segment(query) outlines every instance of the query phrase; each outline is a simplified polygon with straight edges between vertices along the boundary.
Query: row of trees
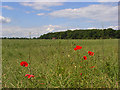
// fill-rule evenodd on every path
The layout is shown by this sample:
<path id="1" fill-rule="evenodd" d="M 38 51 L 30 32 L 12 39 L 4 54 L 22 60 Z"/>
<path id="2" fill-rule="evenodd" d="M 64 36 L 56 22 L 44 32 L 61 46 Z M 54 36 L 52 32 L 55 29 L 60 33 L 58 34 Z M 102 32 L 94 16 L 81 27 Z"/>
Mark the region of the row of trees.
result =
<path id="1" fill-rule="evenodd" d="M 114 30 L 111 28 L 107 28 L 109 29 L 102 29 L 104 30 L 100 29 L 96 29 L 82 30 L 69 30 L 62 32 L 57 32 L 51 33 L 53 32 L 45 34 L 44 34 L 37 38 L 35 37 L 32 39 L 53 39 L 51 38 L 60 39 L 111 39 L 109 38 L 113 39 L 117 38 L 118 40 L 120 37 L 120 30 Z M 17 37 L 9 38 L 5 37 L 1 39 L 28 39 L 30 38 L 23 37 L 21 38 Z"/>
<path id="2" fill-rule="evenodd" d="M 108 39 L 113 38 L 111 39 L 120 38 L 120 30 L 114 30 L 111 28 L 107 28 L 109 29 L 105 29 L 101 30 L 103 29 L 98 29 L 84 30 L 77 30 L 71 31 L 73 30 L 69 30 L 62 32 L 57 32 L 45 34 L 40 36 L 39 39 L 52 39 L 54 37 L 57 39 L 100 39 L 100 38 L 104 39 Z"/>
<path id="3" fill-rule="evenodd" d="M 30 38 L 20 37 L 2 37 L 2 39 L 28 39 Z"/>

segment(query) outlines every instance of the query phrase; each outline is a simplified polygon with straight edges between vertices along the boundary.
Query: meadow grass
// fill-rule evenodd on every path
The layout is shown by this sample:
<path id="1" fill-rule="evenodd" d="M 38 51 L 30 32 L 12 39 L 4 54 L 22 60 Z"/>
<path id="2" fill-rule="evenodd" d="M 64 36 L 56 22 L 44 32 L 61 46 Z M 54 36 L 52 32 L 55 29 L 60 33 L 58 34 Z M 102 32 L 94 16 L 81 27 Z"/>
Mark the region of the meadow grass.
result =
<path id="1" fill-rule="evenodd" d="M 13 40 L 5 39 L 7 40 L 2 40 L 2 87 L 5 88 L 118 88 L 118 39 L 110 39 L 102 40 L 98 39 L 94 40 L 85 40 L 81 39 L 71 40 Z M 24 67 L 20 66 L 20 61 L 25 61 L 29 63 L 28 67 Z M 31 74 L 35 76 L 34 78 L 29 79 L 24 75 L 26 74 Z M 74 51 L 75 46 L 78 45 L 82 46 L 81 50 Z M 88 51 L 90 51 L 94 52 L 94 56 L 92 56 L 88 55 Z M 87 56 L 87 60 L 83 60 L 83 56 Z M 95 66 L 94 68 L 90 68 L 91 66 Z"/>

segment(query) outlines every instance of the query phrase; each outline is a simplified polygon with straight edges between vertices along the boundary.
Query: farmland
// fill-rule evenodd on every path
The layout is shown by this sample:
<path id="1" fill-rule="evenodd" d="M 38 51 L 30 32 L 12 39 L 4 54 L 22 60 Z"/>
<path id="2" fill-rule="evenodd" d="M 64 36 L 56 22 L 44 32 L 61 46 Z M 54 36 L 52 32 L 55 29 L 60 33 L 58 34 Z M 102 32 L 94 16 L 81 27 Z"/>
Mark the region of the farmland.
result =
<path id="1" fill-rule="evenodd" d="M 118 88 L 118 39 L 106 39 L 102 40 L 100 39 L 92 40 L 85 39 L 57 40 L 41 40 L 37 39 L 25 40 L 17 40 L 3 39 L 2 42 L 2 87 L 5 88 Z M 23 67 L 19 64 L 23 61 L 25 61 L 28 63 L 28 67 Z M 24 76 L 27 74 L 31 74 L 35 76 L 30 79 Z M 82 46 L 82 49 L 78 50 L 75 51 L 74 49 L 77 45 Z M 95 52 L 93 56 L 88 55 L 88 51 L 90 51 Z M 87 56 L 87 60 L 83 60 L 83 56 Z M 94 69 L 89 67 L 94 66 Z"/>

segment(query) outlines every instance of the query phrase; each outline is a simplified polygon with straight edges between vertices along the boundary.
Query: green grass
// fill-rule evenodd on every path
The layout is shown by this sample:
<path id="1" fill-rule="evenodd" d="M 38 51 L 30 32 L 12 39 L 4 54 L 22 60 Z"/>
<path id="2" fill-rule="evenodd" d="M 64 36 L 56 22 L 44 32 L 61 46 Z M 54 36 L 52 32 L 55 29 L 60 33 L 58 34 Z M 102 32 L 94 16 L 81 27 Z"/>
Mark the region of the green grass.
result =
<path id="1" fill-rule="evenodd" d="M 85 40 L 81 39 L 83 40 L 2 40 L 2 72 L 3 70 L 2 77 L 2 87 L 5 88 L 118 88 L 118 39 L 98 40 Z M 20 66 L 20 61 L 24 61 L 28 62 L 29 66 L 28 67 L 24 67 Z M 83 47 L 81 50 L 73 51 L 77 44 Z M 35 77 L 30 79 L 29 79 L 24 75 L 26 74 L 30 74 L 35 75 Z M 90 51 L 94 52 L 94 56 L 92 56 L 88 55 L 88 51 Z M 83 56 L 87 56 L 87 60 L 83 60 Z M 94 68 L 90 68 L 91 66 L 95 66 Z M 79 74 L 82 73 L 82 76 Z M 43 84 L 40 83 L 45 83 Z"/>

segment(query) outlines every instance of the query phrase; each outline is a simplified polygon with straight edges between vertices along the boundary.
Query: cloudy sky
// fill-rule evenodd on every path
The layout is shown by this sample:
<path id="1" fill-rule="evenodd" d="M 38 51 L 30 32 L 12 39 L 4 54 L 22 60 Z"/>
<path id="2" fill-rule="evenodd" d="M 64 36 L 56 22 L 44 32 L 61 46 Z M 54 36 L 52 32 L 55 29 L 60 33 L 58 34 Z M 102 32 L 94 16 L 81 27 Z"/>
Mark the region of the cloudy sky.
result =
<path id="1" fill-rule="evenodd" d="M 0 14 L 0 23 L 2 23 L 2 36 L 5 37 L 29 37 L 29 33 L 31 32 L 32 37 L 37 37 L 43 34 L 50 32 L 64 31 L 68 29 L 83 29 L 100 28 L 104 27 L 105 28 L 110 28 L 117 29 L 118 23 L 118 3 L 116 2 L 43 2 L 19 2 L 2 2 L 2 4 L 0 7 L 1 9 L 2 7 L 2 11 Z M 99 0 L 97 1 L 101 1 L 103 0 Z"/>

